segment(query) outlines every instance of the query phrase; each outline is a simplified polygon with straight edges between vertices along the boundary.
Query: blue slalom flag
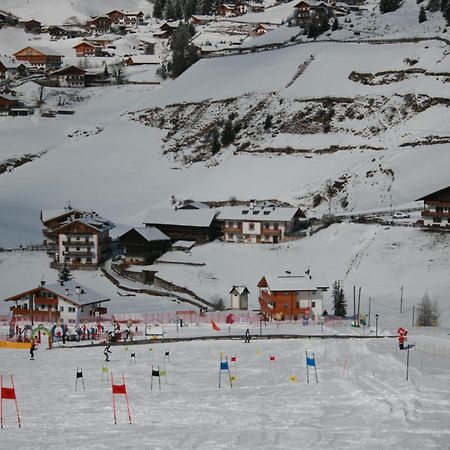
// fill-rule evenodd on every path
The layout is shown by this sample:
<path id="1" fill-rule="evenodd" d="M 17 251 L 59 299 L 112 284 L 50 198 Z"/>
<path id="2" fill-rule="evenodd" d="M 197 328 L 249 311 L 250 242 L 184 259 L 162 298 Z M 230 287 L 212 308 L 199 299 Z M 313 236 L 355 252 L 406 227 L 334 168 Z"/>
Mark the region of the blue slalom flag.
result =
<path id="1" fill-rule="evenodd" d="M 315 365 L 315 360 L 316 359 L 312 358 L 307 357 L 306 360 L 307 358 L 307 366 L 311 366 L 315 367 L 316 363 Z"/>
<path id="2" fill-rule="evenodd" d="M 224 361 L 220 362 L 220 370 L 229 370 L 229 368 L 228 361 Z"/>

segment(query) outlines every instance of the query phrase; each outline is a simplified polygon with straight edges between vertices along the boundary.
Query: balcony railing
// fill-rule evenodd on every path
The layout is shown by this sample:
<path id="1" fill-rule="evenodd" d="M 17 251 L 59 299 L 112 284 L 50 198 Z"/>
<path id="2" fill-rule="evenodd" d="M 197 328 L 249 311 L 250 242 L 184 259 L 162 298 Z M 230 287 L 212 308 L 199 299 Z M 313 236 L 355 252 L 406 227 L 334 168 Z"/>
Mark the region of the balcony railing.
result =
<path id="1" fill-rule="evenodd" d="M 38 322 L 52 322 L 60 319 L 60 312 L 56 311 L 40 310 L 30 310 L 13 307 L 11 307 L 10 310 L 15 316 L 19 316 L 23 319 L 32 320 Z"/>
<path id="2" fill-rule="evenodd" d="M 450 212 L 439 212 L 433 211 L 425 210 L 421 212 L 422 217 L 431 217 L 431 218 L 435 217 L 446 218 L 450 218 Z"/>
<path id="3" fill-rule="evenodd" d="M 71 251 L 65 251 L 63 252 L 63 256 L 74 257 L 93 258 L 94 258 L 94 254 L 93 252 L 89 252 L 81 251 L 69 250 Z"/>
<path id="4" fill-rule="evenodd" d="M 53 306 L 57 306 L 58 304 L 58 299 L 54 298 L 47 298 L 39 297 L 35 297 L 34 300 L 34 304 L 37 305 Z"/>
<path id="5" fill-rule="evenodd" d="M 261 231 L 261 235 L 270 236 L 281 236 L 281 230 L 279 229 L 270 229 L 262 228 Z"/>
<path id="6" fill-rule="evenodd" d="M 64 241 L 63 240 L 62 245 L 67 246 L 95 246 L 95 243 L 92 241 L 78 241 L 70 240 L 68 241 Z"/>
<path id="7" fill-rule="evenodd" d="M 242 234 L 243 232 L 242 228 L 234 227 L 224 227 L 224 231 L 225 233 L 238 234 Z"/>

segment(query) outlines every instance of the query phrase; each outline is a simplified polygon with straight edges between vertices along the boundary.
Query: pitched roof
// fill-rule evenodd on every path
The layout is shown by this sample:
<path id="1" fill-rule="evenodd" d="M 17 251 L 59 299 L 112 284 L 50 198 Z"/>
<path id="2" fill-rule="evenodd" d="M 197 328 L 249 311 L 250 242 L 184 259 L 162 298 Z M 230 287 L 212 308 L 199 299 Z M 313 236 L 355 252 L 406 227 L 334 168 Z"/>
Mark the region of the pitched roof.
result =
<path id="1" fill-rule="evenodd" d="M 433 200 L 442 201 L 450 201 L 450 186 L 446 187 L 426 195 L 416 200 L 419 201 Z"/>
<path id="2" fill-rule="evenodd" d="M 172 247 L 175 248 L 181 248 L 187 250 L 189 250 L 195 246 L 196 242 L 197 241 L 179 240 L 175 242 Z"/>
<path id="3" fill-rule="evenodd" d="M 64 75 L 68 73 L 70 74 L 74 72 L 75 72 L 80 75 L 84 75 L 86 72 L 84 69 L 71 65 L 62 68 L 54 71 L 50 73 L 50 76 L 57 75 Z"/>
<path id="4" fill-rule="evenodd" d="M 271 221 L 290 222 L 299 211 L 301 212 L 298 208 L 288 207 L 266 207 L 254 206 L 252 210 L 249 206 L 231 206 L 222 208 L 219 215 L 218 220 L 237 220 L 260 221 Z M 301 216 L 304 217 L 303 213 Z"/>
<path id="5" fill-rule="evenodd" d="M 45 55 L 50 56 L 58 56 L 62 57 L 64 56 L 50 48 L 42 46 L 36 46 L 32 45 L 34 46 L 28 46 L 22 49 L 15 53 L 15 55 L 22 52 L 28 48 L 33 49 Z"/>
<path id="6" fill-rule="evenodd" d="M 131 60 L 133 65 L 134 64 L 138 65 L 141 64 L 159 64 L 160 62 L 160 58 L 156 55 L 134 55 L 129 57 L 125 60 L 127 61 Z"/>
<path id="7" fill-rule="evenodd" d="M 158 208 L 154 209 L 150 209 L 147 214 L 147 217 L 144 222 L 145 224 L 154 225 L 173 225 L 197 227 L 209 227 L 217 214 L 217 211 L 212 209 L 186 210 L 177 210 L 166 208 Z"/>
<path id="8" fill-rule="evenodd" d="M 13 97 L 13 96 L 8 94 L 4 94 L 0 93 L 0 98 L 2 98 L 9 101 L 18 101 L 17 98 Z"/>
<path id="9" fill-rule="evenodd" d="M 205 203 L 204 203 L 196 201 L 189 201 L 187 202 L 181 206 L 178 207 L 178 209 L 188 209 L 188 207 L 194 207 L 190 209 L 208 209 L 209 207 L 210 206 Z"/>
<path id="10" fill-rule="evenodd" d="M 62 209 L 45 209 L 41 210 L 41 221 L 44 222 L 60 217 L 64 215 L 76 212 L 80 212 L 82 211 L 76 209 L 70 208 L 66 208 Z"/>
<path id="11" fill-rule="evenodd" d="M 132 229 L 136 231 L 137 232 L 149 242 L 154 241 L 170 240 L 170 238 L 165 234 L 155 227 L 136 227 Z"/>
<path id="12" fill-rule="evenodd" d="M 14 58 L 0 56 L 0 64 L 1 64 L 7 69 L 13 69 L 17 68 L 21 66 L 31 67 L 31 65 L 26 61 L 19 61 Z"/>
<path id="13" fill-rule="evenodd" d="M 95 229 L 100 232 L 108 231 L 116 226 L 108 220 L 103 218 L 94 212 L 92 213 L 84 213 L 83 216 L 68 221 L 63 224 L 58 228 L 54 231 L 62 231 L 66 227 L 76 222 L 82 223 L 90 227 Z"/>
<path id="14" fill-rule="evenodd" d="M 25 295 L 36 292 L 41 289 L 44 289 L 65 299 L 76 305 L 83 306 L 95 303 L 110 301 L 110 299 L 105 298 L 100 294 L 95 291 L 72 280 L 65 282 L 63 286 L 59 283 L 49 284 L 25 291 L 5 299 L 5 301 L 14 301 Z M 77 294 L 77 288 L 79 288 L 79 294 Z"/>
<path id="15" fill-rule="evenodd" d="M 233 286 L 233 287 L 229 293 L 232 294 L 230 293 L 236 292 L 237 295 L 241 295 L 245 293 L 249 293 L 249 291 L 247 287 L 245 286 Z"/>
<path id="16" fill-rule="evenodd" d="M 328 289 L 327 284 L 311 278 L 307 275 L 285 275 L 277 276 L 271 275 L 267 275 L 263 277 L 266 281 L 268 286 L 271 291 L 314 291 L 321 288 L 324 289 Z"/>

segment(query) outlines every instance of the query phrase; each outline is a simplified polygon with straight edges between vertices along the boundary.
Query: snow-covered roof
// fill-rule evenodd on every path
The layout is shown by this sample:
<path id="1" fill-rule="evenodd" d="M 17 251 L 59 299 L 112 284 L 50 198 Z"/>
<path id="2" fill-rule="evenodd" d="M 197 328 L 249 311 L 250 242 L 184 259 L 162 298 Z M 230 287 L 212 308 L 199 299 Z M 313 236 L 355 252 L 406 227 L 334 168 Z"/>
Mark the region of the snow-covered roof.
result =
<path id="1" fill-rule="evenodd" d="M 1 64 L 7 69 L 15 69 L 22 65 L 27 67 L 31 67 L 30 63 L 27 61 L 19 61 L 14 58 L 10 57 L 8 57 L 0 56 L 0 64 Z"/>
<path id="2" fill-rule="evenodd" d="M 230 294 L 234 292 L 238 295 L 241 295 L 245 293 L 246 290 L 248 294 L 249 293 L 248 288 L 245 286 L 233 286 L 233 287 L 229 293 L 231 293 Z"/>
<path id="3" fill-rule="evenodd" d="M 58 283 L 46 285 L 44 287 L 58 295 L 63 297 L 80 306 L 92 304 L 92 303 L 105 302 L 111 300 L 106 298 L 97 292 L 85 286 L 81 285 L 77 282 L 73 280 L 71 280 L 63 283 L 65 284 L 62 286 Z M 77 294 L 77 286 L 79 289 L 80 294 Z"/>
<path id="4" fill-rule="evenodd" d="M 159 208 L 155 208 L 148 211 L 147 217 L 144 222 L 145 224 L 156 225 L 160 224 L 199 227 L 209 227 L 216 215 L 218 211 L 211 209 L 187 210 L 179 210 Z"/>
<path id="5" fill-rule="evenodd" d="M 41 210 L 41 218 L 42 222 L 47 222 L 47 221 L 64 215 L 68 213 L 76 212 L 80 212 L 79 210 L 70 208 L 65 208 L 63 209 L 45 209 Z"/>
<path id="6" fill-rule="evenodd" d="M 80 217 L 73 219 L 71 219 L 63 223 L 57 230 L 61 230 L 67 226 L 75 222 L 79 222 L 84 224 L 90 227 L 94 228 L 100 232 L 108 231 L 116 226 L 112 222 L 108 220 L 103 218 L 93 211 L 92 213 L 85 213 Z"/>
<path id="7" fill-rule="evenodd" d="M 165 234 L 158 229 L 159 228 L 148 226 L 150 227 L 137 227 L 133 228 L 133 229 L 146 239 L 148 242 L 153 241 L 170 240 L 170 238 Z"/>
<path id="8" fill-rule="evenodd" d="M 261 221 L 273 221 L 290 222 L 299 210 L 298 208 L 288 207 L 264 207 L 254 206 L 252 210 L 250 206 L 231 206 L 222 208 L 218 217 L 219 220 L 238 220 Z"/>
<path id="9" fill-rule="evenodd" d="M 196 201 L 190 201 L 177 208 L 179 209 L 209 209 L 209 205 L 208 205 L 205 203 L 200 202 Z M 193 207 L 191 208 L 188 207 Z"/>
<path id="10" fill-rule="evenodd" d="M 0 93 L 0 97 L 7 100 L 12 101 L 17 101 L 17 98 L 16 98 L 9 94 L 6 94 Z"/>
<path id="11" fill-rule="evenodd" d="M 277 276 L 271 275 L 267 275 L 263 277 L 265 278 L 270 291 L 313 291 L 322 288 L 326 289 L 328 288 L 327 284 L 313 278 L 307 275 L 285 275 Z"/>
<path id="12" fill-rule="evenodd" d="M 40 289 L 45 289 L 67 300 L 76 305 L 82 306 L 109 301 L 111 300 L 106 298 L 97 292 L 73 280 L 69 280 L 62 285 L 59 283 L 41 285 L 36 288 L 30 289 L 5 299 L 5 301 L 14 301 L 26 295 L 34 293 Z"/>
<path id="13" fill-rule="evenodd" d="M 180 240 L 178 241 L 176 241 L 173 245 L 174 248 L 179 248 L 183 249 L 188 250 L 192 249 L 195 245 L 197 241 Z"/>
<path id="14" fill-rule="evenodd" d="M 43 46 L 38 46 L 32 45 L 34 46 L 28 46 L 31 48 L 46 55 L 53 56 L 58 56 L 62 57 L 64 56 L 53 49 Z"/>

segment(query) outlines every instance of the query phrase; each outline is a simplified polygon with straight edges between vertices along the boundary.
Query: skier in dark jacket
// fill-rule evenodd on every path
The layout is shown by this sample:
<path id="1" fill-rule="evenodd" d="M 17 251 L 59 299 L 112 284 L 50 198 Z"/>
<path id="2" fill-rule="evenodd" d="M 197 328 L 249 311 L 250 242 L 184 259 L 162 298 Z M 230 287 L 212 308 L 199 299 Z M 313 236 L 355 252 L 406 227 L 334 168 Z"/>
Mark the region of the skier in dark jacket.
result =
<path id="1" fill-rule="evenodd" d="M 103 353 L 104 353 L 105 357 L 105 362 L 109 362 L 109 354 L 111 354 L 112 353 L 110 349 L 110 348 L 109 344 L 105 349 Z"/>
<path id="2" fill-rule="evenodd" d="M 30 352 L 30 360 L 34 360 L 34 353 L 37 349 L 34 343 L 34 342 L 31 343 Z"/>
<path id="3" fill-rule="evenodd" d="M 250 333 L 249 329 L 247 329 L 245 335 L 245 343 L 250 343 Z"/>

